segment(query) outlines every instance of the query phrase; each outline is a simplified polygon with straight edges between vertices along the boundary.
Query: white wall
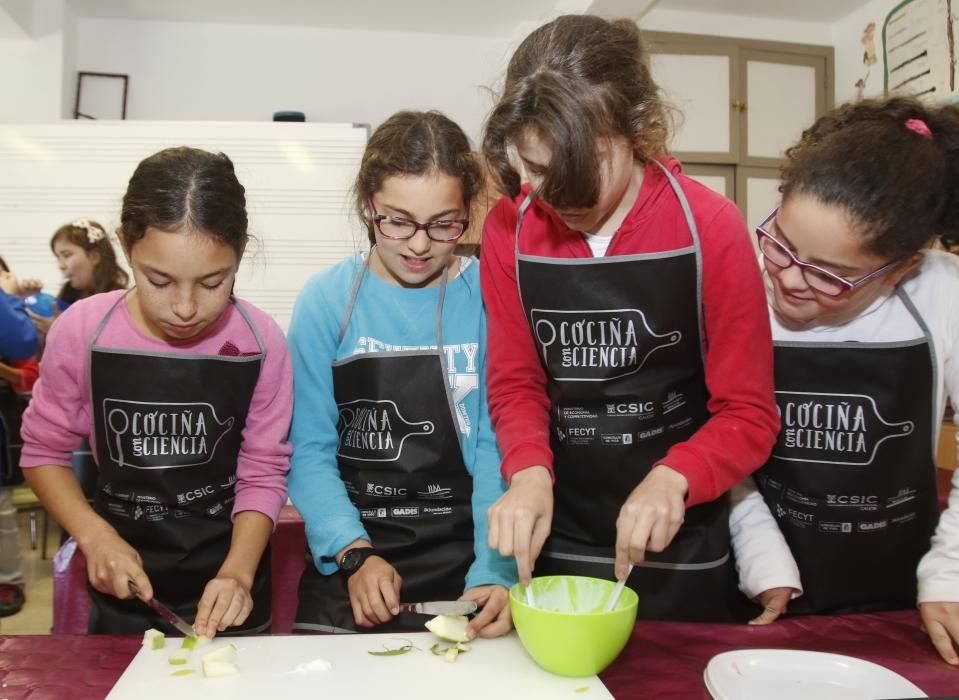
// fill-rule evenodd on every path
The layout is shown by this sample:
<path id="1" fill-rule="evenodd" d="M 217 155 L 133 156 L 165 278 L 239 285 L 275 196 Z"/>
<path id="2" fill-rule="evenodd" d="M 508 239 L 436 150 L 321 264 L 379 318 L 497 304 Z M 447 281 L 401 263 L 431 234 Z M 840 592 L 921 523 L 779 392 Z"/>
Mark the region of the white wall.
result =
<path id="1" fill-rule="evenodd" d="M 833 40 L 832 28 L 829 22 L 816 23 L 793 20 L 787 21 L 710 13 L 670 10 L 664 8 L 668 5 L 668 1 L 653 7 L 640 21 L 640 27 L 645 30 L 676 32 L 775 41 L 824 45 L 831 45 Z"/>
<path id="2" fill-rule="evenodd" d="M 56 120 L 69 115 L 72 104 L 67 98 L 67 85 L 75 71 L 73 65 L 75 24 L 72 12 L 63 0 L 39 0 L 28 7 L 25 3 L 6 4 L 0 11 L 9 20 L 16 19 L 17 26 L 29 25 L 29 33 L 25 30 L 22 37 L 11 31 L 4 32 L 0 41 L 0 122 L 38 122 Z M 6 10 L 16 7 L 23 13 L 32 13 L 29 17 L 6 15 Z"/>
<path id="3" fill-rule="evenodd" d="M 0 113 L 0 122 L 31 121 L 47 121 L 62 118 L 62 37 L 58 32 L 35 39 L 0 39 Z"/>
<path id="4" fill-rule="evenodd" d="M 883 95 L 882 28 L 886 16 L 901 0 L 869 0 L 861 8 L 845 17 L 834 25 L 832 41 L 835 47 L 836 75 L 836 105 L 856 99 L 857 95 L 856 81 L 865 79 L 864 97 L 874 97 Z M 873 66 L 866 66 L 863 62 L 864 47 L 861 41 L 864 29 L 871 22 L 875 22 L 874 42 L 878 60 Z"/>
<path id="5" fill-rule="evenodd" d="M 93 19 L 77 19 L 78 70 L 130 74 L 129 119 L 270 120 L 274 111 L 291 109 L 305 112 L 309 121 L 379 123 L 400 108 L 437 108 L 461 124 L 471 138 L 478 138 L 482 123 L 493 102 L 484 87 L 494 81 L 505 67 L 508 38 L 255 26 Z"/>

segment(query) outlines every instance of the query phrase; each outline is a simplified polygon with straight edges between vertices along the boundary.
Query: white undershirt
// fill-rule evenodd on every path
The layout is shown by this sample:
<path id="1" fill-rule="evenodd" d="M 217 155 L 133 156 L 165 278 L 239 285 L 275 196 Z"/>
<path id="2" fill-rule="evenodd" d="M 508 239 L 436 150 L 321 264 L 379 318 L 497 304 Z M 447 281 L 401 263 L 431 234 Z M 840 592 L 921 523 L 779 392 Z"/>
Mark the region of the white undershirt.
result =
<path id="1" fill-rule="evenodd" d="M 592 253 L 593 257 L 597 258 L 604 257 L 614 235 L 604 236 L 582 232 L 583 236 L 589 246 Z"/>

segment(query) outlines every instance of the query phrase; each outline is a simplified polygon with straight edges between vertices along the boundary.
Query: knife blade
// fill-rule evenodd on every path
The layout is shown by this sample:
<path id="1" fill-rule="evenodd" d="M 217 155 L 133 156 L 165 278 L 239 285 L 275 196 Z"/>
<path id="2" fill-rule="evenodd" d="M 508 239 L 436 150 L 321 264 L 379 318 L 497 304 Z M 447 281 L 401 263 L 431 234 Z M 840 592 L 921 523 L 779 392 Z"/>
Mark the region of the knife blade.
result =
<path id="1" fill-rule="evenodd" d="M 186 636 L 194 637 L 198 636 L 193 627 L 170 609 L 161 603 L 155 598 L 148 601 L 143 599 L 137 586 L 130 580 L 129 585 L 130 591 L 145 604 L 154 610 L 165 620 Z"/>
<path id="2" fill-rule="evenodd" d="M 468 615 L 476 612 L 478 608 L 477 603 L 473 601 L 429 601 L 431 602 L 409 603 L 401 603 L 399 607 L 401 612 L 406 612 L 430 615 Z"/>

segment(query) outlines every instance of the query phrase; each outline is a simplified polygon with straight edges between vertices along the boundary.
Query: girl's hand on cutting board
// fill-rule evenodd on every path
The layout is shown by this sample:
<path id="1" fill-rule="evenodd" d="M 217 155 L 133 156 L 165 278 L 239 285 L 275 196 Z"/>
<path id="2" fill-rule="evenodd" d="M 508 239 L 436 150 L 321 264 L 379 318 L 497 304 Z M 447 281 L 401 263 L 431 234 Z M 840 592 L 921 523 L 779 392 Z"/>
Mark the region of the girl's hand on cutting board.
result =
<path id="1" fill-rule="evenodd" d="M 778 587 L 764 591 L 757 596 L 755 600 L 764 607 L 763 612 L 758 616 L 750 621 L 749 624 L 758 625 L 770 624 L 783 614 L 785 613 L 789 602 L 795 589 L 791 587 Z"/>
<path id="2" fill-rule="evenodd" d="M 244 582 L 237 576 L 226 574 L 221 571 L 215 578 L 208 582 L 198 605 L 194 628 L 199 635 L 214 637 L 217 631 L 224 631 L 227 627 L 240 625 L 245 622 L 253 608 L 253 601 L 250 592 L 251 583 Z"/>
<path id="3" fill-rule="evenodd" d="M 348 578 L 348 589 L 355 622 L 358 626 L 368 628 L 387 622 L 399 613 L 401 577 L 394 567 L 381 557 L 374 555 L 368 558 L 357 571 Z"/>
<path id="4" fill-rule="evenodd" d="M 918 604 L 922 622 L 922 628 L 929 636 L 936 649 L 944 660 L 951 665 L 959 665 L 959 657 L 956 652 L 956 647 L 959 643 L 959 602 L 927 602 Z"/>
<path id="5" fill-rule="evenodd" d="M 477 636 L 485 638 L 491 638 L 501 636 L 509 632 L 512 628 L 508 589 L 500 585 L 486 585 L 476 587 L 466 590 L 459 600 L 468 601 L 475 601 L 480 607 L 480 611 L 469 623 L 466 630 L 467 636 L 471 639 Z"/>

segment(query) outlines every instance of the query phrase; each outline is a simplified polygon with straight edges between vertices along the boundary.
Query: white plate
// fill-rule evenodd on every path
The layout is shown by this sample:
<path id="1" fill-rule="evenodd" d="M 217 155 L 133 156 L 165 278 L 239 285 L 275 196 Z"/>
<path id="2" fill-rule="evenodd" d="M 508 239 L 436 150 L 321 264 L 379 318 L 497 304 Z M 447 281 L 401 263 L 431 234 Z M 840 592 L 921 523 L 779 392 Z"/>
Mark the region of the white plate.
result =
<path id="1" fill-rule="evenodd" d="M 923 698 L 928 696 L 904 677 L 882 666 L 853 657 L 819 652 L 770 649 L 749 649 L 728 652 L 717 655 L 710 660 L 704 673 L 705 685 L 715 700 L 871 700 L 899 698 Z"/>

